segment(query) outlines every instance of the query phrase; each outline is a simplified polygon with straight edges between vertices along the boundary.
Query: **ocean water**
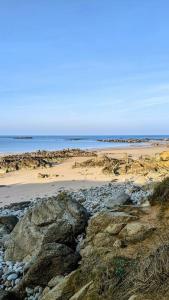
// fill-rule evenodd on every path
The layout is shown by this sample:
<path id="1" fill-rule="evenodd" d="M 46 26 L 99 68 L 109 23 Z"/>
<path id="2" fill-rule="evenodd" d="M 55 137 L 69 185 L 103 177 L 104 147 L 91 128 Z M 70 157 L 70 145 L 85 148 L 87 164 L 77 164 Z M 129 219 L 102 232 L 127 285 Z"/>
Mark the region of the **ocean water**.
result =
<path id="1" fill-rule="evenodd" d="M 122 138 L 122 139 L 127 138 L 149 138 L 155 140 L 162 138 L 169 138 L 169 135 L 163 136 L 140 136 L 132 135 L 124 136 L 121 135 L 117 136 L 106 136 L 108 135 L 103 136 L 97 135 L 99 136 L 34 136 L 30 139 L 17 139 L 18 136 L 0 136 L 0 153 L 18 153 L 35 151 L 40 150 L 60 150 L 69 148 L 90 149 L 109 148 L 113 147 L 114 148 L 131 147 L 136 146 L 138 147 L 142 145 L 140 144 L 116 143 L 108 143 L 96 141 L 99 139 Z"/>

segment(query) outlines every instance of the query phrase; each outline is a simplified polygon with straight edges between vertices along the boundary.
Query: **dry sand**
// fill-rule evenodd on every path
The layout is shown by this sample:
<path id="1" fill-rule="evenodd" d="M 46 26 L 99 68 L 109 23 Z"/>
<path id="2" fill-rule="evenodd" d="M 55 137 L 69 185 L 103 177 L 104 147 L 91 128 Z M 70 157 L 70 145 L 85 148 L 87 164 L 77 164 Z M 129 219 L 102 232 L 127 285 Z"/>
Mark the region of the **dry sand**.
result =
<path id="1" fill-rule="evenodd" d="M 68 160 L 59 165 L 55 166 L 51 168 L 44 168 L 33 170 L 29 169 L 16 171 L 14 172 L 8 173 L 0 177 L 0 207 L 10 203 L 23 201 L 32 200 L 38 197 L 50 196 L 55 194 L 62 188 L 67 189 L 71 189 L 76 190 L 80 188 L 84 188 L 101 185 L 110 181 L 114 180 L 113 175 L 107 175 L 103 174 L 101 168 L 72 168 L 75 162 L 81 162 L 90 158 L 83 158 L 78 157 Z M 130 155 L 134 158 L 137 158 L 141 155 L 148 155 L 153 156 L 158 153 L 169 149 L 165 146 L 150 146 L 148 147 L 138 147 L 136 148 L 132 147 L 130 148 L 101 150 L 97 151 L 100 154 L 107 154 L 113 157 L 121 158 L 126 156 L 126 154 Z M 40 178 L 38 173 L 48 174 L 49 178 Z M 141 183 L 145 179 L 135 176 L 134 180 Z M 124 181 L 130 179 L 126 177 L 119 177 L 117 181 Z"/>

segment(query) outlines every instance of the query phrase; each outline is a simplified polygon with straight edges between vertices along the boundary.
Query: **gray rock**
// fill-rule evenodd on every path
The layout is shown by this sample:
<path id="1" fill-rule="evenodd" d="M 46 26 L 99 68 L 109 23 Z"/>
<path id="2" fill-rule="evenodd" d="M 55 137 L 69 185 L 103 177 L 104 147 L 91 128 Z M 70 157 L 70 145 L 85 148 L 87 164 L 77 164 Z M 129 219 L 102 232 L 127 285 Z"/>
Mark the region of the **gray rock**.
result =
<path id="1" fill-rule="evenodd" d="M 1 290 L 0 291 L 0 300 L 19 300 L 19 297 L 14 293 L 9 291 Z"/>
<path id="2" fill-rule="evenodd" d="M 75 253 L 72 249 L 65 245 L 61 244 L 54 243 L 50 243 L 43 246 L 37 258 L 26 274 L 23 278 L 20 284 L 20 288 L 23 290 L 25 286 L 32 286 L 36 287 L 38 284 L 42 286 L 47 286 L 48 282 L 54 277 L 58 275 L 62 275 L 70 273 L 73 270 L 77 267 L 78 261 L 80 257 L 79 254 Z M 41 292 L 41 289 L 39 289 L 39 292 Z"/>
<path id="3" fill-rule="evenodd" d="M 8 230 L 10 232 L 11 232 L 17 223 L 18 222 L 18 218 L 15 216 L 9 215 L 7 216 L 0 216 L 0 224 L 4 225 Z"/>
<path id="4" fill-rule="evenodd" d="M 8 282 L 9 281 L 16 280 L 18 277 L 19 276 L 15 273 L 13 273 L 7 277 Z"/>
<path id="5" fill-rule="evenodd" d="M 26 287 L 26 291 L 27 295 L 33 295 L 34 294 L 34 290 L 32 288 Z"/>
<path id="6" fill-rule="evenodd" d="M 131 203 L 129 195 L 125 194 L 127 193 L 121 192 L 123 193 L 120 193 L 116 195 L 114 195 L 114 199 L 112 196 L 112 198 L 107 200 L 105 203 L 105 207 L 110 208 L 110 209 L 113 208 L 118 205 L 123 205 L 130 201 Z"/>
<path id="7" fill-rule="evenodd" d="M 82 205 L 73 200 L 71 196 L 65 193 L 61 193 L 56 197 L 46 199 L 35 205 L 35 207 L 29 210 L 26 214 L 19 222 L 15 227 L 12 233 L 11 232 L 11 237 L 6 246 L 5 259 L 18 260 L 29 259 L 29 261 L 32 256 L 36 256 L 39 252 L 41 250 L 42 244 L 51 243 L 51 242 L 62 243 L 72 247 L 76 246 L 75 245 L 75 239 L 79 234 L 83 232 L 87 223 L 87 212 Z"/>

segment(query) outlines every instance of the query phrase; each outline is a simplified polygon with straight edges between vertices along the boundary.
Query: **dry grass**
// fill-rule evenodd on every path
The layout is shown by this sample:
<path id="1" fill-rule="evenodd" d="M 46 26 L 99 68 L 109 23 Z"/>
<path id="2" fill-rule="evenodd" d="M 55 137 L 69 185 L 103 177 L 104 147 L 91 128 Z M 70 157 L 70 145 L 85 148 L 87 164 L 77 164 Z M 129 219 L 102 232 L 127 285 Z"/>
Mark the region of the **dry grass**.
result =
<path id="1" fill-rule="evenodd" d="M 169 177 L 168 177 L 163 180 L 163 181 L 159 183 L 155 186 L 153 194 L 150 196 L 149 200 L 151 204 L 151 205 L 158 204 L 168 204 L 169 202 Z"/>

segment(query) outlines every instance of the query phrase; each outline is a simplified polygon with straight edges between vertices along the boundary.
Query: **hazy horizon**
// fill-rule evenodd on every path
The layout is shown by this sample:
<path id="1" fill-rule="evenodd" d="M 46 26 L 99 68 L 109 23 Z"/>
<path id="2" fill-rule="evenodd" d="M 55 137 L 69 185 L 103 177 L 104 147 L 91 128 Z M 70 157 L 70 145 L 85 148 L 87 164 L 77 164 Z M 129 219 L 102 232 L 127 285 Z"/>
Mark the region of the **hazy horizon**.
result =
<path id="1" fill-rule="evenodd" d="M 81 0 L 48 1 L 42 0 L 33 1 L 7 0 L 0 2 L 0 103 L 1 107 L 0 130 L 0 135 L 163 135 L 169 134 L 169 62 L 168 58 L 169 48 L 169 22 L 168 15 L 169 1 L 146 0 L 138 1 L 128 0 L 108 1 L 95 0 L 91 1 Z"/>

